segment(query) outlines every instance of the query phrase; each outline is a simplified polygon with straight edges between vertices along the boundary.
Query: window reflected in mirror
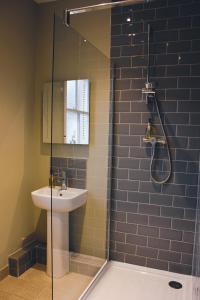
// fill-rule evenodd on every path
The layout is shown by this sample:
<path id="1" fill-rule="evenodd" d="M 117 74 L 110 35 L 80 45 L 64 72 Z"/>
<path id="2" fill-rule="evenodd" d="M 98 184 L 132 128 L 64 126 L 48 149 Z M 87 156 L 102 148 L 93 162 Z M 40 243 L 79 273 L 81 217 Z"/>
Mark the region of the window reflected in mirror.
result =
<path id="1" fill-rule="evenodd" d="M 65 139 L 64 144 L 89 144 L 89 80 L 70 80 L 64 82 L 64 99 L 65 104 L 64 125 L 65 133 L 64 135 Z"/>
<path id="2" fill-rule="evenodd" d="M 90 83 L 88 79 L 83 79 L 79 80 L 69 80 L 61 82 L 54 82 L 53 87 L 53 120 L 56 120 L 56 124 L 54 121 L 53 132 L 53 143 L 64 144 L 76 144 L 85 145 L 89 144 L 89 103 Z M 52 83 L 45 83 L 43 90 L 43 143 L 51 143 L 51 115 L 52 93 Z"/>

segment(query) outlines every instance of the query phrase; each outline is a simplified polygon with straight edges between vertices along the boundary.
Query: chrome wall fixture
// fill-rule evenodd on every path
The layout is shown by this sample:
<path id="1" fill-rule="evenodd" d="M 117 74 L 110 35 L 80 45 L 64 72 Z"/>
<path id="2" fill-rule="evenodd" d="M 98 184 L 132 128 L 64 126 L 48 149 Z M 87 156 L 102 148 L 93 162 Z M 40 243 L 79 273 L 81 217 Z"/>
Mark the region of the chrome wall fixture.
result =
<path id="1" fill-rule="evenodd" d="M 172 171 L 172 164 L 170 150 L 168 141 L 163 122 L 161 116 L 157 98 L 156 91 L 154 88 L 154 84 L 150 81 L 150 40 L 151 28 L 149 23 L 148 26 L 148 49 L 147 54 L 148 58 L 147 69 L 147 76 L 145 86 L 142 90 L 142 93 L 145 95 L 147 104 L 152 103 L 154 103 L 158 116 L 162 132 L 163 137 L 157 137 L 150 133 L 149 135 L 144 137 L 143 140 L 144 143 L 150 143 L 152 148 L 150 167 L 150 173 L 152 181 L 158 184 L 162 184 L 166 183 L 170 179 Z M 168 159 L 169 167 L 168 173 L 165 178 L 160 180 L 155 178 L 153 174 L 153 163 L 155 158 L 156 146 L 156 145 L 160 144 L 166 147 L 167 151 L 167 155 Z"/>

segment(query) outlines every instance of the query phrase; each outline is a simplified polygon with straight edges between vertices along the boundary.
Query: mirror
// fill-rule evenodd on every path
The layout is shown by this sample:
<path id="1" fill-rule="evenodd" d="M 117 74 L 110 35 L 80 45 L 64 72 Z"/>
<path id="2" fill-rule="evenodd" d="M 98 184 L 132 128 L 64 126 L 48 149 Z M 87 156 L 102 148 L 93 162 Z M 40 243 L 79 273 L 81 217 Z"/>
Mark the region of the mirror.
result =
<path id="1" fill-rule="evenodd" d="M 71 80 L 56 82 L 53 83 L 53 117 L 54 122 L 53 131 L 53 143 L 64 144 L 72 144 L 89 145 L 89 88 L 90 84 L 88 79 L 82 79 L 80 80 Z M 51 114 L 52 82 L 44 83 L 43 92 L 43 143 L 51 143 Z"/>

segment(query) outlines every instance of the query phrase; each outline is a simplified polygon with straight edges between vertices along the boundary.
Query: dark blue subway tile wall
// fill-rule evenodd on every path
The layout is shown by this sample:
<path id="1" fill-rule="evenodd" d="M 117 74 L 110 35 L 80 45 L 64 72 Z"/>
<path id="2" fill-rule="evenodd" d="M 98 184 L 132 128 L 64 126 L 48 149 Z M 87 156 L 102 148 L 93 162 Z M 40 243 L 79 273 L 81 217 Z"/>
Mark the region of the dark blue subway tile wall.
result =
<path id="1" fill-rule="evenodd" d="M 11 255 L 8 259 L 9 275 L 16 277 L 18 277 L 21 275 L 30 268 L 34 266 L 38 262 L 37 259 L 37 250 L 36 252 L 38 242 L 32 242 L 29 246 L 22 249 Z"/>
<path id="2" fill-rule="evenodd" d="M 191 274 L 197 195 L 198 167 L 200 140 L 200 1 L 192 0 L 159 0 L 144 4 L 140 4 L 113 9 L 112 16 L 112 43 L 111 54 L 116 76 L 115 87 L 114 136 L 112 198 L 110 255 L 112 259 L 134 264 L 186 274 Z M 168 137 L 171 150 L 173 172 L 170 180 L 167 184 L 160 185 L 153 183 L 150 178 L 150 162 L 151 148 L 142 143 L 149 116 L 151 116 L 157 133 L 160 132 L 159 118 L 152 103 L 147 106 L 141 92 L 146 80 L 147 68 L 147 33 L 148 23 L 152 27 L 150 50 L 150 71 L 151 79 L 155 84 L 162 118 Z M 156 163 L 153 168 L 157 175 L 167 171 L 166 156 L 166 149 L 159 147 L 156 159 Z"/>
<path id="3" fill-rule="evenodd" d="M 59 177 L 62 177 L 62 172 L 66 172 L 66 182 L 68 187 L 85 189 L 86 187 L 86 183 L 87 159 L 79 158 L 70 158 L 56 157 L 52 157 L 52 160 L 51 165 L 53 174 Z"/>

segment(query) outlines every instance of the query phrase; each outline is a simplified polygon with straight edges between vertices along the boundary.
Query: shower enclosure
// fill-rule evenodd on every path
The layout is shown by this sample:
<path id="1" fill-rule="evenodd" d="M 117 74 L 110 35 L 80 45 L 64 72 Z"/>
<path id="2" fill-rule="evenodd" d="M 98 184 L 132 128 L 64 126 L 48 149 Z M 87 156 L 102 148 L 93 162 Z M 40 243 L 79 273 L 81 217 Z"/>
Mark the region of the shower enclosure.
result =
<path id="1" fill-rule="evenodd" d="M 109 229 L 110 215 L 109 206 L 110 188 L 111 148 L 110 137 L 111 131 L 110 120 L 112 116 L 112 84 L 110 76 L 111 71 L 110 56 L 110 22 L 111 10 L 86 12 L 80 15 L 70 15 L 70 24 L 64 24 L 63 15 L 63 9 L 57 9 L 54 18 L 54 50 L 53 73 L 53 85 L 47 83 L 47 90 L 52 88 L 52 100 L 49 108 L 46 104 L 46 108 L 52 116 L 52 123 L 49 137 L 51 141 L 51 174 L 56 183 L 54 185 L 60 186 L 60 193 L 64 194 L 66 189 L 73 192 L 80 191 L 86 191 L 86 200 L 79 206 L 65 213 L 61 217 L 55 214 L 56 200 L 53 196 L 54 188 L 52 184 L 52 212 L 49 220 L 50 236 L 48 241 L 52 248 L 49 250 L 47 264 L 52 277 L 52 299 L 78 299 L 105 265 L 109 258 Z M 61 230 L 60 239 L 58 232 L 59 228 Z M 62 265 L 60 270 L 58 264 Z"/>
<path id="2" fill-rule="evenodd" d="M 200 275 L 200 174 L 199 172 L 198 185 L 197 198 L 196 217 L 196 221 L 195 232 L 194 243 L 193 262 L 192 268 L 193 282 L 193 292 L 192 299 L 194 300 L 198 300 L 200 296 L 200 279 L 199 281 Z M 199 162 L 199 167 L 200 165 L 200 160 Z M 200 173 L 200 168 L 199 171 Z"/>
<path id="3" fill-rule="evenodd" d="M 180 125 L 188 120 L 186 114 L 178 115 L 183 119 L 176 121 L 176 114 L 183 97 L 179 89 L 181 73 L 175 70 L 176 65 L 181 64 L 182 50 L 174 45 L 176 41 L 176 31 L 171 39 L 167 25 L 172 23 L 169 15 L 167 20 L 156 1 L 121 1 L 71 9 L 58 4 L 55 10 L 54 19 L 52 82 L 44 82 L 43 111 L 43 142 L 51 144 L 51 160 L 50 165 L 52 204 L 48 218 L 47 273 L 52 276 L 52 299 L 84 299 L 88 289 L 104 270 L 110 258 L 116 260 L 176 272 L 191 274 L 191 254 L 194 216 L 194 206 L 182 202 L 191 191 L 192 201 L 195 201 L 195 183 L 183 182 L 182 176 L 189 178 L 194 158 L 183 157 L 182 148 L 187 147 L 187 141 L 182 136 Z M 58 197 L 71 197 L 79 191 L 85 195 L 78 205 L 74 205 L 76 196 L 72 199 L 73 207 L 61 213 L 56 211 L 58 203 L 55 194 L 55 186 L 58 186 Z M 149 114 L 162 144 L 157 146 L 144 139 L 146 126 Z M 198 258 L 198 225 L 196 225 L 195 253 L 193 261 L 193 275 L 198 276 L 197 264 Z M 198 280 L 194 281 L 194 300 L 198 299 Z M 144 99 L 156 93 L 155 102 Z M 155 88 L 149 87 L 150 81 L 155 81 Z M 172 158 L 171 160 L 167 142 L 168 140 Z M 195 182 L 197 176 L 196 171 L 193 177 Z M 150 38 L 150 25 L 153 30 Z M 156 176 L 164 180 L 155 180 Z M 181 245 L 189 248 L 180 249 Z M 184 63 L 191 65 L 190 61 Z"/>

